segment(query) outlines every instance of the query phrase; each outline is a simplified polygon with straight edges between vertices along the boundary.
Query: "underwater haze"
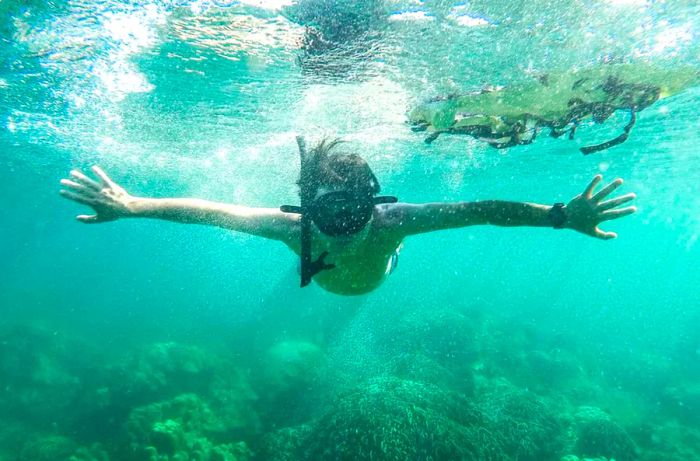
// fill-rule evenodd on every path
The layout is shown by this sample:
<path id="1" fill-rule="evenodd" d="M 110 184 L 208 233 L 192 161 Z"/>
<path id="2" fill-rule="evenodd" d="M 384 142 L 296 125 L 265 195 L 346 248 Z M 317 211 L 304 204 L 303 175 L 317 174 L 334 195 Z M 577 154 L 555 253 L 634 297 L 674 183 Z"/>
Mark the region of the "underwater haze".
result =
<path id="1" fill-rule="evenodd" d="M 462 1 L 432 0 L 0 0 L 0 393 L 0 461 L 218 461 L 249 460 L 689 461 L 700 459 L 700 130 L 700 5 L 691 0 L 484 0 Z M 189 197 L 267 208 L 298 203 L 299 134 L 310 143 L 337 136 L 367 160 L 387 194 L 412 203 L 498 199 L 553 204 L 579 195 L 596 174 L 626 181 L 616 194 L 635 192 L 636 214 L 600 224 L 619 237 L 605 241 L 565 229 L 474 226 L 408 237 L 396 268 L 378 289 L 362 296 L 338 296 L 315 285 L 299 288 L 298 257 L 281 243 L 213 227 L 132 218 L 88 226 L 74 219 L 90 209 L 60 197 L 61 179 L 97 164 L 130 193 L 142 197 Z M 608 99 L 591 101 L 585 114 L 566 95 L 583 81 Z M 587 156 L 579 149 L 616 139 L 632 118 L 637 119 L 626 140 Z M 643 104 L 635 99 L 643 90 L 655 97 Z M 463 125 L 474 118 L 488 134 Z M 494 146 L 496 133 L 513 145 Z M 411 125 L 414 114 L 425 115 L 427 122 Z M 488 106 L 479 96 L 500 95 Z M 568 134 L 553 137 L 560 121 Z M 585 76 L 565 87 L 570 76 Z"/>

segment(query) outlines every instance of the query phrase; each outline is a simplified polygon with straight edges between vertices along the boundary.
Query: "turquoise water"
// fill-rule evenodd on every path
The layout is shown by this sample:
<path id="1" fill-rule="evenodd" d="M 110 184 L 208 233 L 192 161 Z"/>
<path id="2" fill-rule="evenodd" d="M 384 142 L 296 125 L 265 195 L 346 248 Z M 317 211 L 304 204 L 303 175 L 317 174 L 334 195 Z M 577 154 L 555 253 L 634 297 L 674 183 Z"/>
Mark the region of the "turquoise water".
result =
<path id="1" fill-rule="evenodd" d="M 581 126 L 573 141 L 540 135 L 533 144 L 497 150 L 468 137 L 444 135 L 428 146 L 406 123 L 408 111 L 431 97 L 495 86 L 516 86 L 533 76 L 617 62 L 650 64 L 668 70 L 699 67 L 700 7 L 686 1 L 371 1 L 77 1 L 25 2 L 0 0 L 0 255 L 0 460 L 442 459 L 559 461 L 564 456 L 650 461 L 700 459 L 700 268 L 700 216 L 697 111 L 700 89 L 690 86 L 642 111 L 627 143 L 584 157 L 577 148 L 616 136 L 627 117 L 619 112 L 604 124 Z M 312 140 L 339 135 L 368 160 L 386 192 L 409 202 L 503 199 L 552 204 L 578 195 L 595 174 L 626 179 L 621 192 L 636 192 L 637 214 L 601 226 L 620 234 L 617 240 L 600 241 L 564 229 L 476 227 L 412 237 L 406 241 L 397 269 L 378 290 L 360 297 L 339 297 L 314 286 L 298 289 L 297 258 L 281 244 L 219 229 L 149 220 L 125 220 L 88 227 L 72 219 L 85 209 L 58 196 L 59 182 L 72 169 L 99 165 L 135 196 L 190 197 L 257 206 L 297 203 L 298 155 L 294 138 L 299 133 Z M 307 26 L 315 28 L 336 46 L 332 52 L 302 50 Z"/>

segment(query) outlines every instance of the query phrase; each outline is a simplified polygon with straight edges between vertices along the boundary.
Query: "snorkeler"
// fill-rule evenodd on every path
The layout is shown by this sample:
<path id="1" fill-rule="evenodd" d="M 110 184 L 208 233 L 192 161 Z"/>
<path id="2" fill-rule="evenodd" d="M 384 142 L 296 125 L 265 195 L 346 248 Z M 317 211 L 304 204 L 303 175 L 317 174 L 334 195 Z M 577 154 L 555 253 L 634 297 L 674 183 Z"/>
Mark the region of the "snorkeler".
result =
<path id="1" fill-rule="evenodd" d="M 481 224 L 501 226 L 522 226 L 567 228 L 604 240 L 615 238 L 615 233 L 601 230 L 598 225 L 602 222 L 623 217 L 636 212 L 635 206 L 619 207 L 635 198 L 633 193 L 605 200 L 623 181 L 618 178 L 595 193 L 602 176 L 597 174 L 584 190 L 567 204 L 557 203 L 550 205 L 492 200 L 471 202 L 429 203 L 414 204 L 400 202 L 393 196 L 378 196 L 380 185 L 367 163 L 358 154 L 334 152 L 340 141 L 323 141 L 307 152 L 302 138 L 297 138 L 302 159 L 299 182 L 301 205 L 276 208 L 258 208 L 187 198 L 143 198 L 130 195 L 97 166 L 92 167 L 97 181 L 76 170 L 71 171 L 69 179 L 61 179 L 62 196 L 93 208 L 94 214 L 77 216 L 77 220 L 86 223 L 100 223 L 128 217 L 155 218 L 178 222 L 216 226 L 280 241 L 301 257 L 302 287 L 313 279 L 323 288 L 336 294 L 357 295 L 369 292 L 378 287 L 396 264 L 396 257 L 404 239 L 411 235 Z"/>

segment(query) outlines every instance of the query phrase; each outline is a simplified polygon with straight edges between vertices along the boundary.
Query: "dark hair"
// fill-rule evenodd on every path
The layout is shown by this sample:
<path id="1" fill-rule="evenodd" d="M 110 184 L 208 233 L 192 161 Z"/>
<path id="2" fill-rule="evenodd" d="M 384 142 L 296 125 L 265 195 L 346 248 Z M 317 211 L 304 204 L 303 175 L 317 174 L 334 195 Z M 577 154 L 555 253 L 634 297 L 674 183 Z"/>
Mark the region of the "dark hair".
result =
<path id="1" fill-rule="evenodd" d="M 360 155 L 354 153 L 330 152 L 344 141 L 337 139 L 330 140 L 324 139 L 308 152 L 305 166 L 302 170 L 298 184 L 300 188 L 309 191 L 310 195 L 314 195 L 319 187 L 327 186 L 335 188 L 343 188 L 361 194 L 374 195 L 380 192 L 380 186 L 377 179 L 368 164 Z"/>

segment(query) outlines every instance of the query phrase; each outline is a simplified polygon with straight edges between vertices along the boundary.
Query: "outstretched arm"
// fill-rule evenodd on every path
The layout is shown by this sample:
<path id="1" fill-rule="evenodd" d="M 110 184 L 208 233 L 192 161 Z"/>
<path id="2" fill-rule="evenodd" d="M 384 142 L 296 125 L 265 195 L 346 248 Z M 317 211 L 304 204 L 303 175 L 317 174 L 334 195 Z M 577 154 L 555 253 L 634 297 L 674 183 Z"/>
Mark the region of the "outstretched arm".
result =
<path id="1" fill-rule="evenodd" d="M 400 203 L 391 209 L 390 225 L 404 236 L 446 229 L 482 224 L 502 226 L 519 226 L 552 227 L 553 223 L 549 213 L 553 206 L 531 203 L 490 200 L 474 202 L 410 204 Z M 618 178 L 594 194 L 595 189 L 602 179 L 602 175 L 597 175 L 580 195 L 573 198 L 563 209 L 566 218 L 562 226 L 591 236 L 606 240 L 618 237 L 615 233 L 601 230 L 598 226 L 601 222 L 619 218 L 635 212 L 636 208 L 632 206 L 623 208 L 618 207 L 634 199 L 636 194 L 631 193 L 615 198 L 603 201 L 606 197 L 624 182 Z"/>
<path id="2" fill-rule="evenodd" d="M 96 181 L 77 170 L 70 171 L 70 179 L 62 179 L 61 184 L 67 189 L 61 190 L 61 195 L 69 199 L 88 206 L 94 210 L 94 214 L 76 216 L 79 221 L 90 224 L 111 221 L 121 218 L 135 217 L 163 219 L 183 223 L 189 223 L 215 226 L 286 242 L 296 242 L 294 235 L 298 226 L 296 215 L 286 214 L 275 208 L 256 208 L 212 202 L 189 198 L 167 198 L 159 199 L 134 197 L 108 177 L 98 166 L 91 169 L 100 180 Z"/>

